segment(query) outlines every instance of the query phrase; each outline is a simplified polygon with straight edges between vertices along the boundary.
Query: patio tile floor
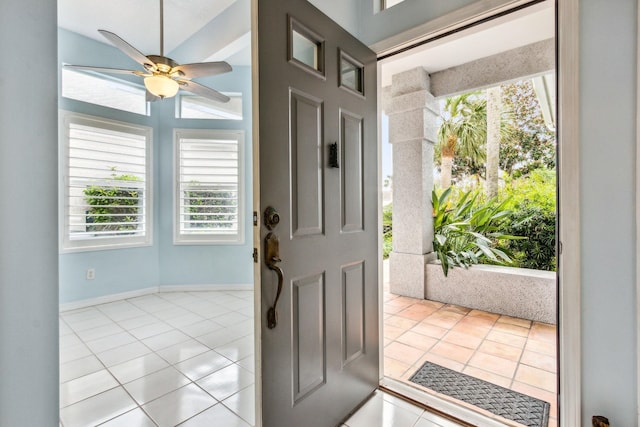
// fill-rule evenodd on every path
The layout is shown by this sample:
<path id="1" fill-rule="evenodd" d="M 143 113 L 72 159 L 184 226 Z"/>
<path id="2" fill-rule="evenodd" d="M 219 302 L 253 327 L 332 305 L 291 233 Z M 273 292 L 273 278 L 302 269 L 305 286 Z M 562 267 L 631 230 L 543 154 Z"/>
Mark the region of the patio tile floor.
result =
<path id="1" fill-rule="evenodd" d="M 427 300 L 416 299 L 392 294 L 385 283 L 384 296 L 384 372 L 386 376 L 406 382 L 416 370 L 427 360 L 437 364 L 549 402 L 551 406 L 549 427 L 557 427 L 556 382 L 556 326 Z"/>

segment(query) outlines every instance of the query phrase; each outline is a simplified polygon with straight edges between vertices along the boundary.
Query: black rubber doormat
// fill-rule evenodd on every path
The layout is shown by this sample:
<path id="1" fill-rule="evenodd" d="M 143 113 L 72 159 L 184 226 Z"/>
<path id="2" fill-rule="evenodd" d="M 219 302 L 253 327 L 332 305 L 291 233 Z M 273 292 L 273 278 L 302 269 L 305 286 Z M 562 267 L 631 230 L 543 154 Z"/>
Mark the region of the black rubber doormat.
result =
<path id="1" fill-rule="evenodd" d="M 410 381 L 419 384 L 436 392 L 447 395 L 486 410 L 507 419 L 512 420 L 529 427 L 548 427 L 548 423 L 550 404 L 546 402 L 470 376 L 449 369 L 430 362 L 425 362 L 421 368 L 411 377 Z"/>

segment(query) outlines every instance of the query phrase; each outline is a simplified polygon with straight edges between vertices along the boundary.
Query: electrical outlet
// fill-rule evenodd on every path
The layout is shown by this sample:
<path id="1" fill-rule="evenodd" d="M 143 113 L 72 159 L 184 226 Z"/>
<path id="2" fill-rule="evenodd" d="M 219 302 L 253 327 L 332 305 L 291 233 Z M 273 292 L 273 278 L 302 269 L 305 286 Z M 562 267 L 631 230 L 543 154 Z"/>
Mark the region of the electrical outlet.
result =
<path id="1" fill-rule="evenodd" d="M 91 280 L 95 279 L 95 269 L 93 268 L 89 268 L 91 269 L 87 269 L 86 274 L 86 278 L 87 280 Z"/>

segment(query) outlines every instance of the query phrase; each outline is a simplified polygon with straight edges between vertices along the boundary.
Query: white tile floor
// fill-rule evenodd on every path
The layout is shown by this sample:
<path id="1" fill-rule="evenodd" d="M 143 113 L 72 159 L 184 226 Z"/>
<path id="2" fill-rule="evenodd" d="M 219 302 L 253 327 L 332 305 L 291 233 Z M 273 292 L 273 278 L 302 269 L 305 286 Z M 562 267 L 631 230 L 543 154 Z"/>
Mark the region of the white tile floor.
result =
<path id="1" fill-rule="evenodd" d="M 229 292 L 189 292 L 161 293 L 60 313 L 60 422 L 62 427 L 88 427 L 93 426 L 120 427 L 209 426 L 248 427 L 254 424 L 254 392 L 253 292 L 243 291 Z"/>
<path id="2" fill-rule="evenodd" d="M 65 427 L 172 427 L 178 425 L 188 427 L 249 427 L 255 424 L 254 350 L 253 333 L 253 293 L 244 291 L 222 292 L 161 293 L 60 313 L 60 426 Z M 377 392 L 362 408 L 345 423 L 344 427 L 451 427 L 455 424 L 382 392 Z"/>
<path id="3" fill-rule="evenodd" d="M 343 427 L 460 427 L 458 424 L 429 412 L 396 397 L 377 390 L 373 397 L 357 412 L 343 424 Z"/>

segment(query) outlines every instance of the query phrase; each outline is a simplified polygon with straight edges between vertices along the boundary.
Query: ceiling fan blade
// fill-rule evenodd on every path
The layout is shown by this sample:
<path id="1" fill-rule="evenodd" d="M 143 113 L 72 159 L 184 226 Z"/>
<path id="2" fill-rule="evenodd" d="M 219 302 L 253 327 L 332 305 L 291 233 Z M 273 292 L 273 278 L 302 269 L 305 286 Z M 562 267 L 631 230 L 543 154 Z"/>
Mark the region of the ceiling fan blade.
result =
<path id="1" fill-rule="evenodd" d="M 152 93 L 147 90 L 146 91 L 145 98 L 146 102 L 155 102 L 161 100 L 161 98 L 152 94 Z"/>
<path id="2" fill-rule="evenodd" d="M 206 76 L 210 76 L 225 73 L 232 71 L 232 67 L 227 62 L 222 61 L 218 62 L 209 62 L 185 64 L 176 66 L 171 69 L 170 73 L 179 72 L 181 77 L 190 78 L 188 79 Z"/>
<path id="3" fill-rule="evenodd" d="M 136 70 L 118 69 L 114 68 L 102 67 L 87 66 L 73 65 L 68 65 L 64 64 L 65 68 L 69 68 L 81 70 L 95 71 L 95 72 L 115 74 L 131 74 L 139 76 L 147 76 L 151 75 L 151 74 Z"/>
<path id="4" fill-rule="evenodd" d="M 156 71 L 157 69 L 156 65 L 144 55 L 124 40 L 115 34 L 111 32 L 104 30 L 97 30 L 106 38 L 116 47 L 135 61 L 139 63 L 144 66 L 146 70 L 152 71 Z"/>
<path id="5" fill-rule="evenodd" d="M 195 82 L 186 80 L 178 80 L 181 89 L 183 89 L 206 98 L 221 102 L 227 102 L 231 99 L 229 97 L 211 88 L 207 87 Z"/>

